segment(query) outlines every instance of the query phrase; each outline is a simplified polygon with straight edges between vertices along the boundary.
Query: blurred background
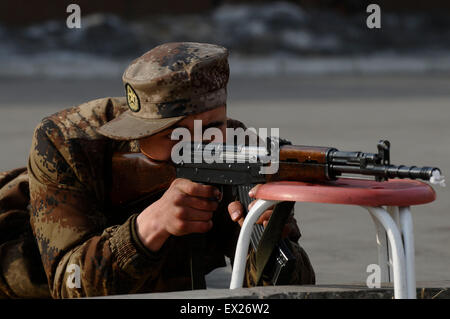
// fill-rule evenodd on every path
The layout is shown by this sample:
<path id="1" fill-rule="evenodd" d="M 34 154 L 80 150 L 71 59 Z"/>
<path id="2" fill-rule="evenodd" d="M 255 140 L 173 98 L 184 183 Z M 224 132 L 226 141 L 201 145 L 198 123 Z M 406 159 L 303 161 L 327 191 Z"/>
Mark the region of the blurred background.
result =
<path id="1" fill-rule="evenodd" d="M 369 29 L 366 24 L 368 0 L 300 0 L 288 2 L 220 0 L 204 0 L 189 2 L 179 0 L 155 1 L 78 1 L 82 16 L 80 29 L 70 29 L 65 26 L 65 22 L 70 13 L 66 13 L 66 8 L 72 1 L 49 0 L 38 2 L 3 0 L 0 5 L 1 76 L 27 75 L 69 77 L 118 76 L 130 60 L 162 42 L 179 41 L 214 42 L 230 49 L 233 74 L 317 74 L 341 72 L 367 73 L 393 71 L 440 71 L 449 70 L 450 31 L 448 15 L 450 4 L 445 1 L 377 1 L 382 10 L 382 29 Z"/>
<path id="2" fill-rule="evenodd" d="M 1 0 L 0 5 L 0 171 L 26 165 L 33 129 L 43 117 L 59 110 L 101 97 L 125 95 L 120 76 L 129 62 L 158 44 L 175 41 L 194 41 L 221 44 L 229 49 L 231 74 L 229 86 L 228 113 L 253 127 L 279 127 L 281 135 L 298 144 L 332 146 L 344 150 L 376 151 L 376 142 L 385 137 L 392 142 L 392 163 L 438 166 L 446 173 L 450 171 L 450 2 L 442 0 L 419 1 L 415 0 L 378 1 L 350 0 L 244 1 L 231 0 L 165 1 L 80 0 L 75 3 L 81 7 L 81 28 L 70 29 L 66 26 L 67 6 L 74 1 L 51 0 L 35 2 L 20 0 Z M 359 207 L 302 203 L 296 205 L 296 215 L 304 237 L 299 241 L 309 254 L 316 271 L 318 284 L 365 282 L 367 265 L 377 262 L 374 227 L 368 214 Z M 415 225 L 417 280 L 422 281 L 450 280 L 450 195 L 448 189 L 436 187 L 437 200 L 430 204 L 412 208 Z M 366 20 L 370 14 L 365 10 L 373 2 L 381 7 L 381 29 L 368 29 Z M 213 272 L 208 278 L 209 287 L 228 287 L 230 267 Z"/>

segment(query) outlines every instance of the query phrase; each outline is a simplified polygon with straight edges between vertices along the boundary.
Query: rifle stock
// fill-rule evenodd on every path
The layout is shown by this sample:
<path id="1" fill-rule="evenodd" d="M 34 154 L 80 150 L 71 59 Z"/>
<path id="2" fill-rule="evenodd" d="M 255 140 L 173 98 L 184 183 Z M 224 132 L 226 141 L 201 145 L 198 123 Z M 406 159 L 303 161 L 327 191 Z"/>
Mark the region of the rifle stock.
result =
<path id="1" fill-rule="evenodd" d="M 147 195 L 160 191 L 169 187 L 171 183 L 175 178 L 175 167 L 169 163 L 153 161 L 141 153 L 122 153 L 116 152 L 112 158 L 112 184 L 110 197 L 113 205 L 120 205 L 140 198 Z"/>

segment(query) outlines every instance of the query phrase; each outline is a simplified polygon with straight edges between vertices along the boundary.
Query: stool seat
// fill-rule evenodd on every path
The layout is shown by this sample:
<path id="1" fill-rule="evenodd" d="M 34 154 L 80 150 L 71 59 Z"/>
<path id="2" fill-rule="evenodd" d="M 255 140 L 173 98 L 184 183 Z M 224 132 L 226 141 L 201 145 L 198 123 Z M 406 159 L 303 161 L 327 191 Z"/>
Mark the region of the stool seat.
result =
<path id="1" fill-rule="evenodd" d="M 408 206 L 424 204 L 434 201 L 436 197 L 435 192 L 432 187 L 425 183 L 416 180 L 402 179 L 404 180 L 395 179 L 381 182 L 348 178 L 341 178 L 334 181 L 329 181 L 317 183 L 297 182 L 289 181 L 265 183 L 259 186 L 254 197 L 258 199 L 282 201 L 291 201 L 354 205 L 367 206 Z"/>

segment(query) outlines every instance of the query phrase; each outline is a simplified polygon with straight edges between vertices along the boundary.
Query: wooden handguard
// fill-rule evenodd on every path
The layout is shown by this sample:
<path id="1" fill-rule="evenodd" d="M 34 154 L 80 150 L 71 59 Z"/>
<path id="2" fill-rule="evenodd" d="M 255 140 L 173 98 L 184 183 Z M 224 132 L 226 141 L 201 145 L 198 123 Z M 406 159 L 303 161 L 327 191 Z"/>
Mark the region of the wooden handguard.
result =
<path id="1" fill-rule="evenodd" d="M 279 161 L 279 169 L 277 173 L 272 175 L 267 175 L 267 181 L 320 181 L 329 180 L 327 157 L 329 151 L 333 148 L 325 147 L 291 145 L 285 145 L 280 148 Z"/>

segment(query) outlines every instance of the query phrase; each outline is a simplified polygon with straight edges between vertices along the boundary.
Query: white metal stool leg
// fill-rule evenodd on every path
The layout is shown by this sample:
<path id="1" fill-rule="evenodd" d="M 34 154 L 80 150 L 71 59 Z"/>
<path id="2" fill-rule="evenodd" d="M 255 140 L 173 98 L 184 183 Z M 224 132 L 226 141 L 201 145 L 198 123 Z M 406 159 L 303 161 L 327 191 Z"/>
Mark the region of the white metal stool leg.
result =
<path id="1" fill-rule="evenodd" d="M 405 255 L 401 235 L 397 225 L 387 211 L 380 207 L 365 207 L 382 225 L 385 229 L 388 236 L 389 242 L 392 248 L 394 292 L 395 299 L 403 299 L 408 298 L 406 279 Z"/>
<path id="2" fill-rule="evenodd" d="M 401 234 L 402 230 L 401 229 L 399 213 L 399 208 L 396 206 L 388 206 L 387 205 L 386 210 L 392 218 L 396 224 Z M 389 262 L 388 262 L 390 274 L 389 272 L 390 283 L 391 282 L 393 281 L 393 262 L 392 255 L 393 255 L 391 246 L 388 241 L 388 258 Z"/>
<path id="3" fill-rule="evenodd" d="M 396 206 L 387 206 L 386 209 L 387 211 L 393 219 L 395 223 L 399 226 L 400 226 L 399 208 Z"/>
<path id="4" fill-rule="evenodd" d="M 230 285 L 230 289 L 242 288 L 243 284 L 244 276 L 245 274 L 246 262 L 250 241 L 251 234 L 253 229 L 253 227 L 256 222 L 262 214 L 265 211 L 271 206 L 279 202 L 280 201 L 276 201 L 258 200 L 253 206 L 251 210 L 248 213 L 241 228 L 236 248 L 235 257 L 232 272 L 231 280 Z"/>
<path id="5" fill-rule="evenodd" d="M 406 276 L 408 295 L 408 299 L 416 299 L 416 287 L 415 264 L 415 253 L 413 231 L 413 225 L 412 218 L 409 207 L 402 207 L 399 209 L 400 217 L 400 223 L 402 231 L 405 252 L 406 270 Z"/>
<path id="6" fill-rule="evenodd" d="M 390 282 L 390 268 L 388 264 L 389 263 L 388 252 L 387 234 L 383 226 L 377 219 L 373 214 L 370 214 L 373 220 L 375 226 L 376 232 L 376 237 L 378 256 L 378 264 L 380 268 L 381 274 L 381 279 L 380 277 L 381 282 Z"/>

